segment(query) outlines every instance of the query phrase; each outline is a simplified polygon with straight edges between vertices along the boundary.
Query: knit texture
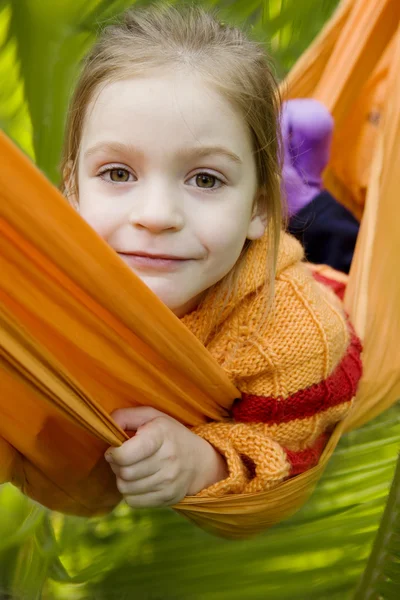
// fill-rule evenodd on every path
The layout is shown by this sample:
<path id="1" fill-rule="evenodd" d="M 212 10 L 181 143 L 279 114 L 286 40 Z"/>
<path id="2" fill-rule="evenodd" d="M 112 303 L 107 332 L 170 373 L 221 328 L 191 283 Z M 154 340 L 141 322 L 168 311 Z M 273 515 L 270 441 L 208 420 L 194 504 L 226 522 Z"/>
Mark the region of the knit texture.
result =
<path id="1" fill-rule="evenodd" d="M 346 317 L 339 298 L 330 287 L 330 279 L 314 274 L 304 261 L 301 245 L 288 234 L 283 234 L 279 251 L 275 284 L 275 294 L 272 308 L 268 311 L 268 284 L 266 272 L 267 245 L 266 237 L 254 243 L 248 253 L 235 299 L 219 311 L 214 309 L 219 288 L 212 290 L 198 308 L 181 320 L 200 339 L 242 394 L 232 407 L 232 422 L 212 423 L 195 428 L 196 433 L 211 443 L 227 460 L 230 477 L 200 492 L 201 497 L 267 490 L 291 475 L 297 474 L 316 464 L 327 440 L 327 434 L 349 411 L 361 374 L 361 345 Z M 341 294 L 344 289 L 332 281 L 332 288 Z"/>

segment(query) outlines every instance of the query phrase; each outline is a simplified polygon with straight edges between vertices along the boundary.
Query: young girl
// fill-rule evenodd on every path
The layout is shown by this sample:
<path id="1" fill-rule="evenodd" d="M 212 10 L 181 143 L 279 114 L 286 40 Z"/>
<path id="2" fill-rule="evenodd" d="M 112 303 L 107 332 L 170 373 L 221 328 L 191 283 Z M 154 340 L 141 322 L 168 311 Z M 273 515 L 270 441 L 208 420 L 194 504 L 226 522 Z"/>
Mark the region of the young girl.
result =
<path id="1" fill-rule="evenodd" d="M 330 430 L 349 410 L 360 374 L 360 347 L 333 292 L 314 279 L 297 241 L 282 231 L 277 88 L 267 60 L 260 46 L 249 40 L 238 30 L 218 22 L 199 8 L 154 8 L 126 13 L 123 23 L 108 27 L 88 57 L 71 103 L 63 165 L 66 194 L 84 219 L 106 240 L 119 256 L 182 321 L 197 336 L 243 394 L 233 407 L 231 422 L 211 423 L 189 430 L 174 419 L 150 407 L 128 408 L 113 414 L 118 425 L 137 434 L 121 446 L 106 453 L 121 493 L 131 507 L 171 506 L 187 495 L 219 496 L 224 494 L 262 491 L 316 464 Z"/>

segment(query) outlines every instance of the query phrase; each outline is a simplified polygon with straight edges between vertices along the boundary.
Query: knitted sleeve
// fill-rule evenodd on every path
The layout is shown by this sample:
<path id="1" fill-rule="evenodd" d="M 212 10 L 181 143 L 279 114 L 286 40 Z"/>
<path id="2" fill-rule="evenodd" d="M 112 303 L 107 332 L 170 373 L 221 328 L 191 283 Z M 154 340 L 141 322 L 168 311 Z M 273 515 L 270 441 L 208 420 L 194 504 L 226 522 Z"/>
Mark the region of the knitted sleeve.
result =
<path id="1" fill-rule="evenodd" d="M 298 288 L 299 278 L 285 274 L 278 284 L 276 315 L 272 324 L 274 335 L 266 333 L 252 342 L 252 347 L 241 355 L 245 363 L 252 354 L 252 368 L 243 368 L 241 376 L 238 371 L 234 382 L 243 393 L 233 406 L 231 422 L 214 422 L 194 428 L 194 432 L 208 441 L 225 457 L 229 471 L 229 477 L 200 492 L 199 496 L 221 496 L 231 493 L 249 493 L 265 491 L 289 477 L 300 473 L 316 465 L 335 424 L 345 416 L 350 408 L 361 374 L 361 345 L 342 309 L 338 297 L 342 295 L 343 287 L 316 274 L 313 289 L 312 293 Z M 308 315 L 294 343 L 290 345 L 291 327 L 286 328 L 279 322 L 284 313 L 280 311 L 291 306 L 287 301 L 292 292 L 297 298 L 292 307 L 296 309 L 293 319 Z M 326 285 L 332 287 L 337 295 L 326 289 Z M 231 373 L 236 372 L 232 364 Z M 254 368 L 255 360 L 259 366 Z"/>

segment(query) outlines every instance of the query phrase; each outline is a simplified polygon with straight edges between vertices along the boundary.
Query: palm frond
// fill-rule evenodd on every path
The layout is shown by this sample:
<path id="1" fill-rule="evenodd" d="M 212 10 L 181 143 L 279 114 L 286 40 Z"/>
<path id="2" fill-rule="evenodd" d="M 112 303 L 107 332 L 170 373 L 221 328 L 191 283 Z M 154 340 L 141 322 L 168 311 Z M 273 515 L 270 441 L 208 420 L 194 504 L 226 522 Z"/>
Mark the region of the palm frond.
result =
<path id="1" fill-rule="evenodd" d="M 17 60 L 17 49 L 16 42 L 9 34 L 10 23 L 12 14 L 11 6 L 4 0 L 0 5 L 0 79 L 1 83 L 0 90 L 0 128 L 16 141 L 23 150 L 34 159 L 32 140 L 32 125 L 26 100 L 24 93 L 24 87 Z"/>
<path id="2" fill-rule="evenodd" d="M 0 71 L 3 81 L 10 82 L 10 89 L 19 91 L 12 94 L 16 97 L 13 103 L 0 100 L 0 119 L 8 104 L 9 108 L 3 119 L 11 124 L 5 129 L 25 149 L 34 156 L 38 165 L 54 183 L 58 183 L 60 176 L 58 168 L 68 102 L 79 68 L 80 61 L 95 39 L 96 28 L 104 16 L 116 14 L 132 3 L 127 0 L 112 0 L 106 3 L 95 0 L 83 0 L 54 2 L 50 1 L 22 0 L 15 2 L 7 0 L 0 15 L 0 31 L 7 29 L 0 53 Z M 12 115 L 12 109 L 18 101 L 22 104 Z M 10 97 L 11 93 L 4 91 L 2 95 Z M 23 123 L 18 128 L 18 118 Z"/>
<path id="3" fill-rule="evenodd" d="M 400 454 L 385 510 L 362 578 L 357 590 L 354 600 L 372 600 L 379 597 L 384 600 L 393 598 L 400 589 Z"/>

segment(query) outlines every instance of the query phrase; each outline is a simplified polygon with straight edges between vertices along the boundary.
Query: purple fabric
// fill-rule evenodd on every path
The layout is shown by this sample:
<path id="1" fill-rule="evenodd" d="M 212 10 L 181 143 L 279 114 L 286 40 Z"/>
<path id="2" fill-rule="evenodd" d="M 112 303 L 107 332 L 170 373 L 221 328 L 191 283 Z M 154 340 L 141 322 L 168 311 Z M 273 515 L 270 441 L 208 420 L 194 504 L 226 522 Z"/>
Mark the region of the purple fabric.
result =
<path id="1" fill-rule="evenodd" d="M 294 99 L 283 103 L 281 121 L 284 156 L 283 179 L 283 191 L 286 197 L 287 207 L 289 217 L 297 213 L 311 202 L 314 197 L 321 191 L 322 185 L 321 175 L 327 164 L 329 159 L 333 128 L 333 119 L 327 109 L 318 101 L 310 99 Z"/>

